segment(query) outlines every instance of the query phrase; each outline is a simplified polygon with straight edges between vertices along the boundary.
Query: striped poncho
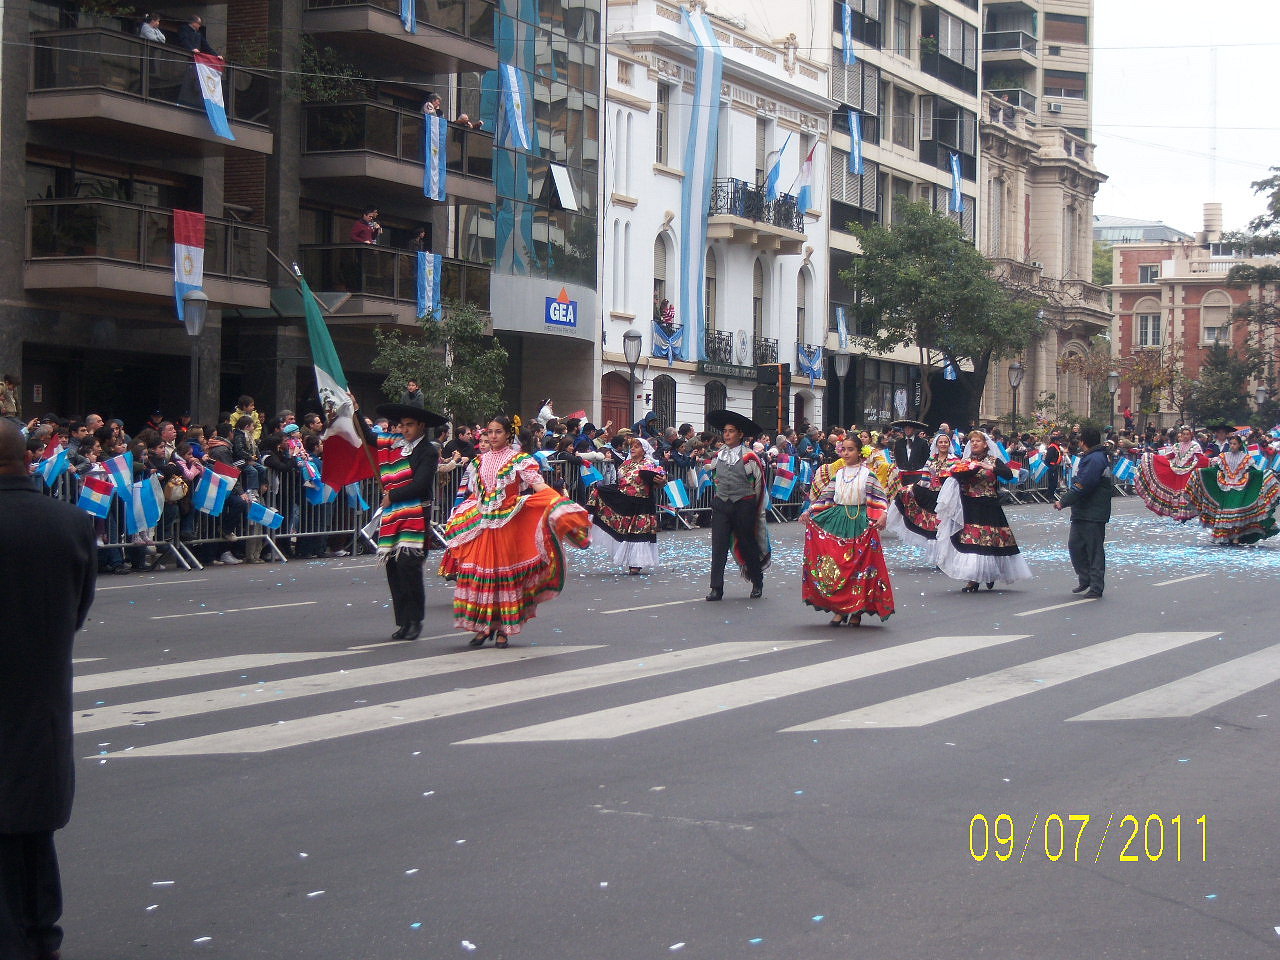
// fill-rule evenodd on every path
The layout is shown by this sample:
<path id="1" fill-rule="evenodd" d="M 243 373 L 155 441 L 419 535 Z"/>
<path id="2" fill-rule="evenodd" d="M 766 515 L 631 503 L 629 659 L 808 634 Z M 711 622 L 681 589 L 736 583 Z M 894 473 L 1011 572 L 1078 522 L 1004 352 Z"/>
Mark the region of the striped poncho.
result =
<path id="1" fill-rule="evenodd" d="M 380 558 L 404 552 L 425 555 L 427 519 L 424 502 L 419 499 L 392 503 L 384 509 L 379 527 L 378 554 Z M 384 490 L 391 492 L 413 481 L 412 450 L 406 450 L 401 434 L 390 434 L 377 437 L 377 448 L 380 478 Z"/>

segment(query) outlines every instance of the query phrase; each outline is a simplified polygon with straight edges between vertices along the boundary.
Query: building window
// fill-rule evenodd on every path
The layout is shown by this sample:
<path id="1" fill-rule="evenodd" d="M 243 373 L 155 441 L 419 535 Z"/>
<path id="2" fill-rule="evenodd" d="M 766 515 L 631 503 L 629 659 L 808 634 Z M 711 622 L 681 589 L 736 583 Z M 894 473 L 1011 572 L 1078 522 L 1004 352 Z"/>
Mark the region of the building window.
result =
<path id="1" fill-rule="evenodd" d="M 1140 347 L 1157 347 L 1161 345 L 1161 314 L 1138 314 L 1135 318 L 1137 332 L 1136 345 Z"/>
<path id="2" fill-rule="evenodd" d="M 1200 314 L 1202 342 L 1207 345 L 1222 344 L 1230 345 L 1230 325 L 1231 301 L 1227 294 L 1215 291 L 1206 295 L 1202 302 Z"/>
<path id="3" fill-rule="evenodd" d="M 1043 93 L 1045 97 L 1051 97 L 1075 99 L 1086 99 L 1087 81 L 1087 74 L 1080 72 L 1052 70 L 1045 70 Z"/>
<path id="4" fill-rule="evenodd" d="M 761 264 L 758 259 L 754 264 L 753 273 L 752 307 L 753 331 L 755 338 L 762 338 L 764 334 L 764 276 Z"/>
<path id="5" fill-rule="evenodd" d="M 655 103 L 655 162 L 665 165 L 668 163 L 669 146 L 669 136 L 670 86 L 660 83 L 657 87 Z"/>
<path id="6" fill-rule="evenodd" d="M 802 344 L 806 343 L 807 332 L 806 327 L 807 285 L 807 280 L 805 275 L 802 271 L 797 278 L 796 321 L 796 337 L 797 343 Z"/>
<path id="7" fill-rule="evenodd" d="M 724 384 L 718 381 L 709 381 L 704 388 L 704 418 L 706 413 L 716 410 L 723 410 L 727 408 L 727 390 Z M 704 422 L 704 430 L 712 432 L 713 428 Z"/>
<path id="8" fill-rule="evenodd" d="M 663 300 L 667 298 L 667 249 L 663 237 L 660 235 L 655 238 L 653 250 L 653 294 L 655 313 L 657 314 L 659 306 Z"/>
<path id="9" fill-rule="evenodd" d="M 675 425 L 676 417 L 676 384 L 673 378 L 664 374 L 654 378 L 653 385 L 653 409 L 657 416 L 657 426 L 662 429 Z"/>
<path id="10" fill-rule="evenodd" d="M 912 53 L 912 22 L 914 10 L 914 5 L 906 0 L 898 0 L 895 7 L 893 26 L 893 51 L 900 56 L 909 58 Z"/>
<path id="11" fill-rule="evenodd" d="M 1151 284 L 1157 282 L 1160 276 L 1160 264 L 1144 264 L 1139 266 L 1138 271 L 1139 275 L 1138 282 L 1141 284 Z"/>
<path id="12" fill-rule="evenodd" d="M 1084 44 L 1088 43 L 1088 17 L 1055 13 L 1045 13 L 1044 38 L 1047 41 Z"/>
<path id="13" fill-rule="evenodd" d="M 910 91 L 895 87 L 893 91 L 892 121 L 891 126 L 893 143 L 904 148 L 915 149 L 915 131 L 914 96 Z"/>
<path id="14" fill-rule="evenodd" d="M 716 331 L 716 261 L 712 251 L 708 249 L 705 260 L 704 302 L 705 330 L 708 336 Z"/>
<path id="15" fill-rule="evenodd" d="M 1004 257 L 1003 229 L 1004 211 L 1005 181 L 999 176 L 989 181 L 988 188 L 988 207 L 987 211 L 988 245 L 989 255 L 994 258 Z"/>
<path id="16" fill-rule="evenodd" d="M 763 184 L 766 176 L 768 161 L 768 122 L 765 118 L 757 117 L 756 122 L 755 157 L 755 183 Z"/>

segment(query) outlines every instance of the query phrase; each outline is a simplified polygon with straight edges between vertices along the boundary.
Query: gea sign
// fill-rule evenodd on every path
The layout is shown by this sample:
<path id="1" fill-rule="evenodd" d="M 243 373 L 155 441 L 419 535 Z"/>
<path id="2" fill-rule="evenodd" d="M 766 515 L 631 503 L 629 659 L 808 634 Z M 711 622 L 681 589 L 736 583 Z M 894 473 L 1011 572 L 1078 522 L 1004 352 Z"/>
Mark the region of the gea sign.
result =
<path id="1" fill-rule="evenodd" d="M 566 288 L 562 288 L 557 298 L 546 298 L 545 313 L 545 322 L 550 325 L 577 327 L 577 315 L 578 303 L 569 299 Z"/>

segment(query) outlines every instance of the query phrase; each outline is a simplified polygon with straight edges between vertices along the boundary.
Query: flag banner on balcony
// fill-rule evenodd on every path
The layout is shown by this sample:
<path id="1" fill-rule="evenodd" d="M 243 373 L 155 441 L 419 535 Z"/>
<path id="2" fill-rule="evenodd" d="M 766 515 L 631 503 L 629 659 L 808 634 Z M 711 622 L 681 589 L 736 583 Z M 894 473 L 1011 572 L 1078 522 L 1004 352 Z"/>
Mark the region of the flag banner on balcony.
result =
<path id="1" fill-rule="evenodd" d="M 666 357 L 669 367 L 673 365 L 674 360 L 680 357 L 684 331 L 684 326 L 671 328 L 669 332 L 660 322 L 653 322 L 653 349 L 655 357 Z"/>
<path id="2" fill-rule="evenodd" d="M 848 335 L 846 313 L 844 306 L 835 306 L 838 340 L 838 346 L 840 350 L 846 349 L 848 342 Z"/>
<path id="3" fill-rule="evenodd" d="M 820 374 L 823 357 L 823 348 L 821 344 L 816 344 L 809 346 L 802 344 L 797 344 L 797 359 L 802 373 L 808 376 L 810 388 L 814 388 L 815 380 Z"/>
<path id="4" fill-rule="evenodd" d="M 718 136 L 723 66 L 723 54 L 707 16 L 701 9 L 681 9 L 696 48 L 696 68 L 689 129 L 684 153 L 680 225 L 681 238 L 680 253 L 681 262 L 678 313 L 687 332 L 680 348 L 680 359 L 697 360 L 704 343 L 705 302 L 704 291 L 708 216 L 714 185 L 714 165 Z"/>
<path id="5" fill-rule="evenodd" d="M 961 192 L 961 182 L 960 159 L 958 153 L 950 153 L 950 167 L 952 175 L 952 182 L 949 207 L 952 212 L 962 212 L 964 208 Z"/>
<path id="6" fill-rule="evenodd" d="M 842 32 L 842 43 L 843 63 L 845 67 L 853 66 L 857 61 L 852 32 L 852 11 L 849 3 L 845 2 L 841 4 Z"/>
<path id="7" fill-rule="evenodd" d="M 502 146 L 530 151 L 532 142 L 529 125 L 531 120 L 531 112 L 525 86 L 523 73 L 513 64 L 503 63 L 500 67 L 504 112 Z"/>
<path id="8" fill-rule="evenodd" d="M 160 522 L 164 501 L 163 492 L 158 476 L 153 475 L 147 479 L 132 483 L 125 511 L 126 530 L 129 535 L 136 535 Z"/>
<path id="9" fill-rule="evenodd" d="M 443 116 L 424 116 L 424 174 L 423 189 L 425 198 L 443 202 L 447 195 L 447 152 L 448 122 Z"/>
<path id="10" fill-rule="evenodd" d="M 174 264 L 175 294 L 177 315 L 180 321 L 184 320 L 184 297 L 189 291 L 202 289 L 205 239 L 205 217 L 203 213 L 174 209 L 172 215 L 174 246 L 173 260 Z"/>
<path id="11" fill-rule="evenodd" d="M 806 211 L 812 208 L 812 194 L 815 181 L 814 170 L 814 153 L 817 146 L 816 141 L 801 164 L 799 172 L 791 191 L 797 198 L 797 210 L 802 217 Z"/>
<path id="12" fill-rule="evenodd" d="M 793 135 L 792 131 L 788 133 L 787 137 L 782 147 L 778 152 L 773 164 L 768 170 L 765 187 L 767 201 L 771 203 L 778 199 L 778 183 L 780 176 L 782 159 Z"/>
<path id="13" fill-rule="evenodd" d="M 418 250 L 416 276 L 417 314 L 419 318 L 430 316 L 436 320 L 440 320 L 442 315 L 441 287 L 442 262 L 444 258 L 440 255 Z"/>
<path id="14" fill-rule="evenodd" d="M 849 115 L 851 146 L 848 163 L 848 171 L 859 176 L 864 174 L 863 150 L 860 114 L 851 111 Z"/>
<path id="15" fill-rule="evenodd" d="M 415 0 L 400 0 L 400 17 L 405 31 L 411 34 L 416 34 L 416 5 Z"/>
<path id="16" fill-rule="evenodd" d="M 229 126 L 226 113 L 222 82 L 224 62 L 215 55 L 195 51 L 194 56 L 194 65 L 204 101 L 206 112 L 214 133 L 222 138 L 233 141 L 236 139 Z"/>
<path id="17" fill-rule="evenodd" d="M 348 389 L 348 384 L 330 335 L 313 293 L 303 277 L 299 277 L 308 334 L 322 409 L 321 413 L 328 425 L 323 434 L 324 448 L 322 471 L 324 484 L 334 490 L 375 475 L 374 454 L 356 421 L 354 403 Z"/>

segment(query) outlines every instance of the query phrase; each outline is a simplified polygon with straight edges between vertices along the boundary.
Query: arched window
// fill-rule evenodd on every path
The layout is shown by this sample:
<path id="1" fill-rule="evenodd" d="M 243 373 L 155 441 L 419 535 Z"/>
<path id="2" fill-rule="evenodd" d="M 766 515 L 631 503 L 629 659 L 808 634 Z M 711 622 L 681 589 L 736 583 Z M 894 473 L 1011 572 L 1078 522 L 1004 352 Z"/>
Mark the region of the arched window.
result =
<path id="1" fill-rule="evenodd" d="M 716 258 L 709 248 L 706 253 L 705 266 L 704 298 L 705 320 L 704 330 L 709 339 L 716 329 Z"/>
<path id="2" fill-rule="evenodd" d="M 1230 296 L 1225 291 L 1215 290 L 1206 293 L 1201 303 L 1200 317 L 1201 333 L 1201 343 L 1208 345 L 1221 343 L 1230 345 L 1230 322 L 1232 305 Z"/>
<path id="3" fill-rule="evenodd" d="M 671 376 L 663 374 L 654 378 L 653 385 L 653 409 L 657 415 L 657 425 L 661 430 L 675 425 L 676 413 L 676 382 Z"/>
<path id="4" fill-rule="evenodd" d="M 764 337 L 764 275 L 762 266 L 759 260 L 756 260 L 753 267 L 752 312 L 754 336 L 758 339 Z"/>
<path id="5" fill-rule="evenodd" d="M 992 178 L 989 182 L 987 218 L 989 257 L 1000 258 L 1004 256 L 1004 243 L 1003 239 L 1004 215 L 1005 182 L 1002 176 Z"/>
<path id="6" fill-rule="evenodd" d="M 1090 412 L 1089 385 L 1080 374 L 1078 358 L 1083 354 L 1084 349 L 1080 343 L 1072 342 L 1062 350 L 1058 367 L 1058 389 L 1057 393 L 1060 410 L 1069 410 L 1074 416 L 1087 416 Z"/>
<path id="7" fill-rule="evenodd" d="M 797 344 L 806 344 L 806 315 L 808 283 L 805 272 L 801 271 L 798 275 L 797 280 L 796 319 L 796 338 Z"/>
<path id="8" fill-rule="evenodd" d="M 715 410 L 722 410 L 727 408 L 727 390 L 724 384 L 718 381 L 709 381 L 704 388 L 704 430 L 710 431 L 714 428 L 705 422 L 705 415 L 709 412 Z"/>
<path id="9" fill-rule="evenodd" d="M 1159 347 L 1163 344 L 1166 331 L 1163 330 L 1163 320 L 1160 302 L 1154 298 L 1143 298 L 1134 306 L 1132 343 L 1134 347 Z"/>

